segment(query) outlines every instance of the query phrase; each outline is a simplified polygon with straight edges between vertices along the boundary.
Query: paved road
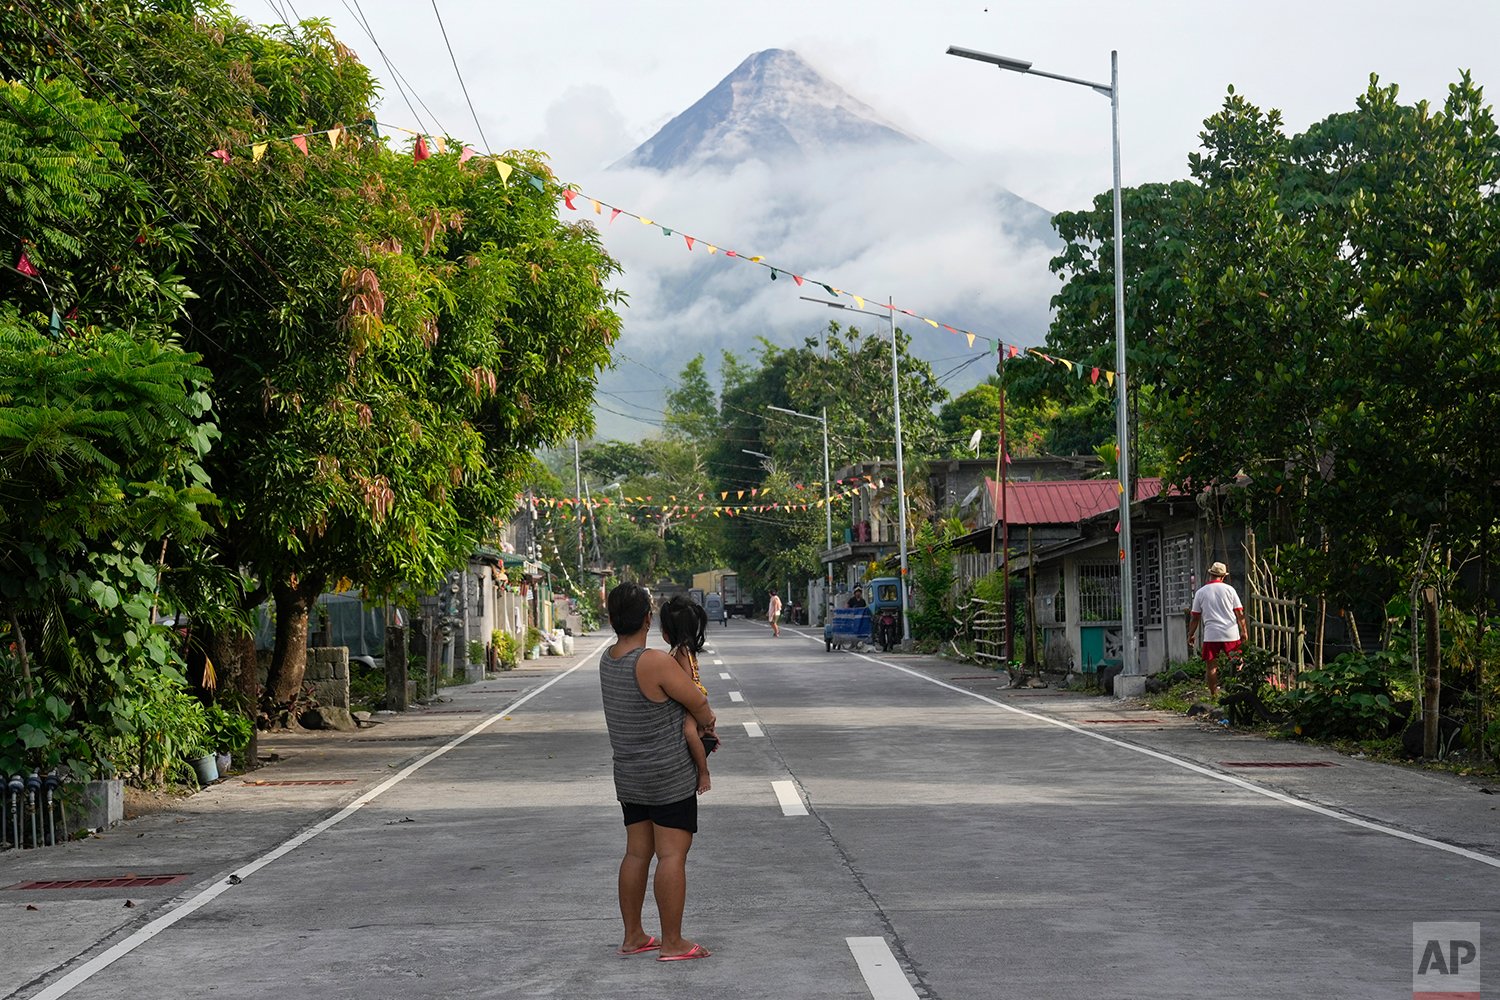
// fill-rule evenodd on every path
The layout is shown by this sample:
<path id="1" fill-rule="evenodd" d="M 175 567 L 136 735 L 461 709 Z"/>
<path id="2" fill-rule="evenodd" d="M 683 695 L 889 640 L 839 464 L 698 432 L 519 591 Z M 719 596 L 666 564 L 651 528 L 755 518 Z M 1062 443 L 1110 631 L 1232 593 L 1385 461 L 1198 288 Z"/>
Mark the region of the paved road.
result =
<path id="1" fill-rule="evenodd" d="M 1114 714 L 1109 702 L 1079 701 L 1072 728 L 1003 707 L 895 659 L 824 652 L 821 641 L 738 621 L 715 631 L 702 670 L 725 735 L 689 867 L 688 933 L 714 950 L 711 960 L 671 965 L 612 956 L 619 937 L 613 883 L 623 836 L 612 794 L 595 665 L 587 658 L 485 729 L 397 781 L 332 826 L 255 871 L 174 924 L 64 994 L 75 998 L 266 997 L 872 998 L 1291 997 L 1401 997 L 1410 987 L 1413 920 L 1496 921 L 1500 869 L 1478 858 L 1301 807 L 1263 785 L 1084 733 L 1087 717 Z M 493 713 L 518 697 L 483 684 L 454 704 Z M 1374 779 L 1349 771 L 1351 800 Z M 1489 857 L 1494 843 L 1469 840 L 1470 850 Z"/>

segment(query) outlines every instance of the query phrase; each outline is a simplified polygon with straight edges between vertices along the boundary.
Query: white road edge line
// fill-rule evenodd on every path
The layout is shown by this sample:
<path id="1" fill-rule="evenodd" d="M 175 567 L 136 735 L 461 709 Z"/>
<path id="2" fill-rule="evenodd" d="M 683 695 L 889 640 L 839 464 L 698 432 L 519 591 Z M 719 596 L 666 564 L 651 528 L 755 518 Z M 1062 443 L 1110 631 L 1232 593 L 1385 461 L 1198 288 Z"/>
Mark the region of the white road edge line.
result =
<path id="1" fill-rule="evenodd" d="M 961 688 L 907 667 L 881 660 L 870 655 L 846 651 L 853 655 L 909 675 L 1009 712 L 1162 761 L 1220 782 L 1238 787 L 1264 797 L 1353 826 L 1452 854 L 1495 868 L 1500 868 L 1499 858 L 1352 816 L 1263 787 L 1232 775 L 1228 775 L 1158 750 L 1136 745 L 1053 718 L 1010 705 L 979 693 Z M 823 639 L 798 632 L 802 637 L 817 642 Z"/>
<path id="2" fill-rule="evenodd" d="M 720 679 L 727 680 L 731 680 L 732 678 L 731 674 L 726 672 L 719 673 Z"/>
<path id="3" fill-rule="evenodd" d="M 337 813 L 312 826 L 192 897 L 179 906 L 154 919 L 128 937 L 86 962 L 40 992 L 33 995 L 32 1000 L 54 1000 L 65 995 L 101 971 L 263 868 L 347 819 L 363 807 L 417 771 L 470 739 L 591 661 L 596 652 L 615 641 L 612 637 L 604 640 L 573 667 L 508 705 L 458 737 L 416 761 L 355 799 Z"/>
<path id="4" fill-rule="evenodd" d="M 738 691 L 732 691 L 728 693 L 729 701 L 738 703 L 744 701 L 744 697 L 742 693 Z"/>
<path id="5" fill-rule="evenodd" d="M 789 780 L 772 781 L 772 787 L 784 816 L 809 815 L 807 808 L 801 799 L 793 782 Z"/>
<path id="6" fill-rule="evenodd" d="M 881 937 L 848 937 L 846 942 L 874 1000 L 917 1000 L 917 995 L 890 949 L 885 939 Z"/>
<path id="7" fill-rule="evenodd" d="M 760 724 L 755 722 L 744 722 L 743 725 L 749 738 L 760 738 L 765 736 L 764 732 Z"/>

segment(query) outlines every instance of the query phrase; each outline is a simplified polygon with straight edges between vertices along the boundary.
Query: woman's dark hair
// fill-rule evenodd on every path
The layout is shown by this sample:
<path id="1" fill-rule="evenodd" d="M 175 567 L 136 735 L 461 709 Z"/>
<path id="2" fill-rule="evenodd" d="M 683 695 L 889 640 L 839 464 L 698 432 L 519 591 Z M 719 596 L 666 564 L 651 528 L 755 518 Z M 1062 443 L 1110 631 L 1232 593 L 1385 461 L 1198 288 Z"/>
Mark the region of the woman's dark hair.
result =
<path id="1" fill-rule="evenodd" d="M 708 621 L 707 613 L 702 607 L 683 596 L 676 596 L 663 603 L 660 612 L 663 635 L 672 648 L 685 648 L 695 655 L 704 648 Z"/>
<path id="2" fill-rule="evenodd" d="M 651 609 L 650 592 L 636 584 L 627 582 L 620 584 L 610 591 L 607 600 L 607 610 L 611 628 L 617 635 L 625 636 L 633 635 L 640 631 Z"/>

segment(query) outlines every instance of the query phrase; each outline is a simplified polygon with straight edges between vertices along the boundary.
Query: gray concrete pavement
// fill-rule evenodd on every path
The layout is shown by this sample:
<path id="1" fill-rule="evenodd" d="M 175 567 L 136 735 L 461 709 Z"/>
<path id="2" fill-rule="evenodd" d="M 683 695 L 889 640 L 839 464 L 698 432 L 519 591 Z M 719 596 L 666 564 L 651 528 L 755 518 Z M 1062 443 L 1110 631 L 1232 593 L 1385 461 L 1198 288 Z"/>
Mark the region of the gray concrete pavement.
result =
<path id="1" fill-rule="evenodd" d="M 256 787 L 233 781 L 193 797 L 179 813 L 135 821 L 103 838 L 0 858 L 0 887 L 43 877 L 186 871 L 176 886 L 126 893 L 0 891 L 0 986 L 27 997 L 262 996 L 881 997 L 858 967 L 848 939 L 881 938 L 919 997 L 1014 997 L 1391 996 L 1408 989 L 1412 920 L 1494 920 L 1500 889 L 1496 799 L 1465 783 L 1217 731 L 1095 697 L 998 691 L 983 671 L 938 660 L 825 653 L 821 641 L 738 621 L 715 631 L 702 669 L 725 736 L 690 863 L 687 932 L 716 952 L 710 960 L 672 965 L 612 956 L 619 937 L 613 882 L 623 839 L 611 786 L 591 639 L 573 660 L 451 691 L 453 702 L 350 736 L 312 734 L 267 741 L 286 759 L 256 779 L 352 778 L 350 786 Z M 232 887 L 224 879 L 528 693 L 531 700 Z M 198 901 L 200 907 L 64 993 L 57 987 L 107 951 Z M 1292 771 L 1230 770 L 1224 761 L 1327 758 L 1340 766 Z M 809 814 L 784 816 L 771 785 L 792 781 Z M 1480 857 L 1463 857 L 1400 835 L 1457 843 Z"/>

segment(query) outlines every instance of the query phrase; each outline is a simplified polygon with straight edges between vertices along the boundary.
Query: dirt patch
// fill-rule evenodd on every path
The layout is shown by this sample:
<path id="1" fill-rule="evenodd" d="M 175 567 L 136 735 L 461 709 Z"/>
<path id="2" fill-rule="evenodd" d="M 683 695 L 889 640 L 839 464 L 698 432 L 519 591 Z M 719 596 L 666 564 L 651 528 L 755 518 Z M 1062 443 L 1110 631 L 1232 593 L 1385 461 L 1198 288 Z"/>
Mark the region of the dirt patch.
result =
<path id="1" fill-rule="evenodd" d="M 124 818 L 128 820 L 157 813 L 174 811 L 185 800 L 194 793 L 197 789 L 180 786 L 171 786 L 165 789 L 153 790 L 139 789 L 127 785 L 124 789 Z"/>

